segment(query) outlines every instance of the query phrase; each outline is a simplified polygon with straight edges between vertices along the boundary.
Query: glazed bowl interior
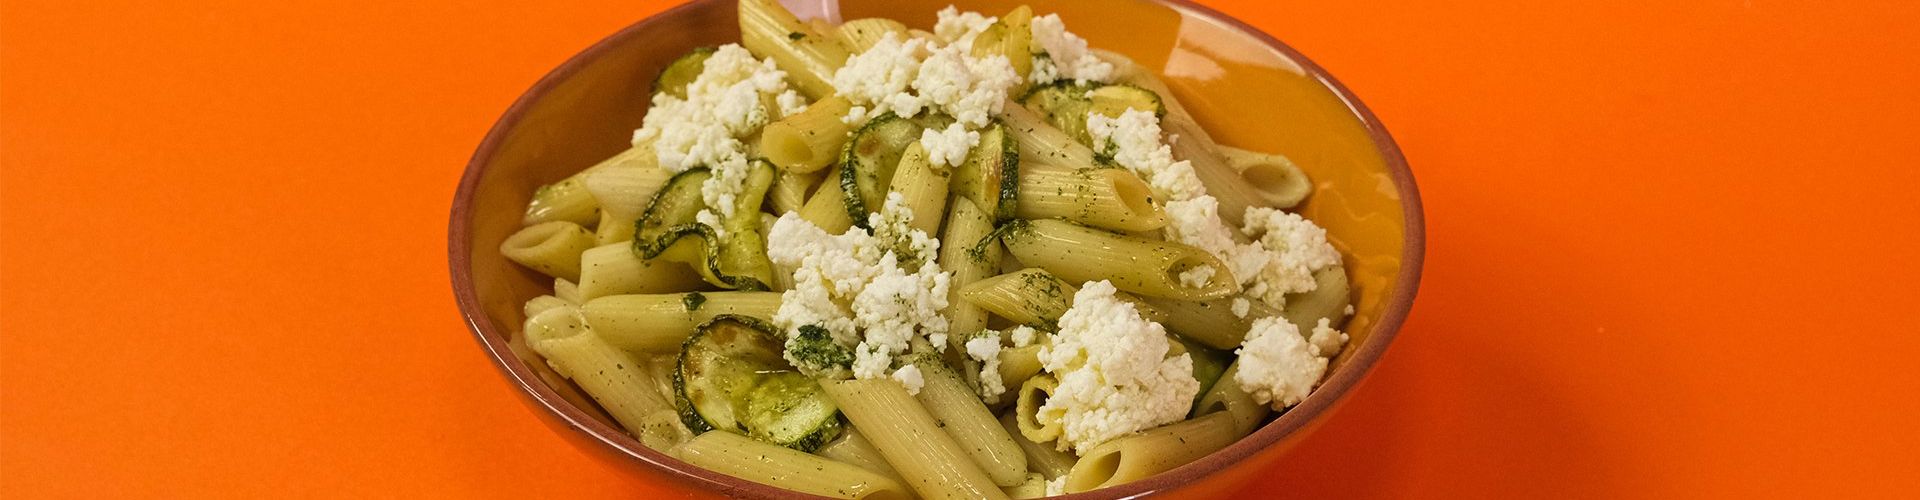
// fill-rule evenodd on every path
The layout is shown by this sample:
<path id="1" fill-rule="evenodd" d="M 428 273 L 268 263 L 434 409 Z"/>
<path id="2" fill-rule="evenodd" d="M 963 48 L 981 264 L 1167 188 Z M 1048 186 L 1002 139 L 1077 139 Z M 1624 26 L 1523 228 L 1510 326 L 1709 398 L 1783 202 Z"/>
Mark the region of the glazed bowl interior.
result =
<path id="1" fill-rule="evenodd" d="M 1267 35 L 1205 8 L 1177 2 L 1080 0 L 1044 3 L 1037 11 L 1057 13 L 1094 47 L 1116 51 L 1163 75 L 1176 96 L 1221 144 L 1288 156 L 1312 177 L 1316 190 L 1299 211 L 1322 226 L 1344 256 L 1354 288 L 1356 312 L 1346 327 L 1353 342 L 1335 361 L 1326 383 L 1303 402 L 1231 447 L 1165 474 L 1090 495 L 1125 496 L 1168 490 L 1227 469 L 1246 469 L 1276 454 L 1355 385 L 1384 351 L 1409 309 L 1417 287 L 1423 238 L 1417 193 L 1405 162 L 1385 130 L 1362 105 L 1321 69 Z M 722 494 L 761 497 L 792 494 L 699 469 L 647 448 L 609 423 L 561 397 L 509 351 L 508 338 L 523 323 L 522 303 L 550 291 L 552 280 L 507 261 L 497 250 L 501 242 L 520 227 L 521 213 L 536 188 L 566 177 L 627 148 L 647 109 L 651 79 L 666 63 L 692 48 L 738 42 L 738 27 L 732 0 L 692 2 L 639 22 L 576 55 L 528 90 L 491 130 L 472 159 L 456 195 L 450 229 L 450 264 L 457 301 L 485 351 L 564 437 L 626 466 Z M 926 30 L 945 1 L 843 0 L 843 18 L 888 17 Z M 1002 13 L 1022 2 L 991 0 L 964 3 L 963 10 Z"/>

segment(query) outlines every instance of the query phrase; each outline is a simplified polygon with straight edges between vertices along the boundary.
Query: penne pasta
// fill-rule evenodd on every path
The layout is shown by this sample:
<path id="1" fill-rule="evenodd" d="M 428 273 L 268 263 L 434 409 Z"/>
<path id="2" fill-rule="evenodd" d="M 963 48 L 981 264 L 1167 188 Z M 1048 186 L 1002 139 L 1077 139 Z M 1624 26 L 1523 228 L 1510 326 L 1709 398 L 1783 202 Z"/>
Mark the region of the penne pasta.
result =
<path id="1" fill-rule="evenodd" d="M 1236 228 L 1241 224 L 1245 210 L 1252 206 L 1290 206 L 1299 199 L 1287 199 L 1293 188 L 1285 182 L 1278 185 L 1255 185 L 1231 167 L 1220 153 L 1218 145 L 1184 108 L 1171 90 L 1155 75 L 1126 58 L 1110 52 L 1096 51 L 1104 59 L 1115 66 L 1115 75 L 1118 80 L 1144 88 L 1159 95 L 1167 111 L 1161 122 L 1163 133 L 1180 138 L 1170 144 L 1175 158 L 1190 162 L 1196 176 L 1206 188 L 1206 192 L 1218 200 L 1220 215 Z M 1262 173 L 1262 181 L 1283 180 L 1287 177 L 1270 178 Z M 1289 201 L 1284 205 L 1278 205 L 1276 201 Z"/>
<path id="2" fill-rule="evenodd" d="M 1010 100 L 1004 103 L 1000 118 L 1017 143 L 1023 167 L 1053 166 L 1059 168 L 1076 168 L 1095 164 L 1094 151 L 1047 122 L 1040 116 L 1016 102 Z"/>
<path id="3" fill-rule="evenodd" d="M 543 295 L 530 300 L 523 305 L 523 313 L 524 317 L 531 318 L 546 310 L 563 307 L 572 307 L 578 305 L 552 295 Z"/>
<path id="4" fill-rule="evenodd" d="M 1235 379 L 1239 366 L 1239 361 L 1237 360 L 1229 365 L 1218 381 L 1202 395 L 1192 416 L 1197 417 L 1223 412 L 1230 415 L 1239 434 L 1244 435 L 1250 433 L 1259 426 L 1272 411 L 1268 405 L 1257 402 L 1250 393 L 1242 389 Z"/>
<path id="5" fill-rule="evenodd" d="M 712 431 L 693 438 L 674 450 L 675 456 L 693 465 L 754 482 L 807 494 L 836 498 L 886 500 L 912 498 L 911 492 L 892 479 L 857 466 L 754 440 L 742 435 L 724 431 Z"/>
<path id="6" fill-rule="evenodd" d="M 1047 496 L 1047 479 L 1039 473 L 1028 473 L 1025 478 L 1020 484 L 1003 488 L 1004 492 L 1010 497 L 1017 500 L 1042 498 Z"/>
<path id="7" fill-rule="evenodd" d="M 554 296 L 576 306 L 583 302 L 577 284 L 571 281 L 561 278 L 556 278 L 554 284 Z"/>
<path id="8" fill-rule="evenodd" d="M 1029 325 L 1053 325 L 1070 306 L 1070 299 L 1078 288 L 1039 268 L 1029 268 L 1011 273 L 991 277 L 955 287 L 959 295 L 967 303 L 973 305 L 1018 324 Z"/>
<path id="9" fill-rule="evenodd" d="M 1059 218 L 1089 226 L 1118 231 L 1153 231 L 1165 226 L 1168 220 L 1162 209 L 1153 203 L 1150 187 L 1137 176 L 1123 169 L 1103 168 L 1066 169 L 1056 167 L 1026 168 L 1019 178 L 1015 210 L 1016 217 L 1026 219 L 1042 219 Z"/>
<path id="10" fill-rule="evenodd" d="M 581 263 L 578 290 L 578 301 L 588 301 L 600 297 L 624 294 L 681 292 L 705 288 L 702 277 L 689 266 L 675 262 L 642 259 L 633 251 L 631 243 L 619 242 L 588 249 L 580 255 Z"/>
<path id="11" fill-rule="evenodd" d="M 1002 349 L 999 354 L 999 374 L 1002 380 L 1002 387 L 1011 388 L 1019 388 L 1029 379 L 1041 373 L 1043 366 L 1037 355 L 1042 346 L 1036 344 L 1022 347 L 1006 348 Z"/>
<path id="12" fill-rule="evenodd" d="M 771 59 L 785 72 L 798 90 L 810 98 L 821 99 L 835 92 L 832 82 L 833 73 L 850 56 L 835 37 L 815 32 L 812 27 L 800 21 L 776 0 L 740 0 L 738 4 L 741 38 L 741 45 L 756 55 Z"/>
<path id="13" fill-rule="evenodd" d="M 1238 173 L 1265 196 L 1267 202 L 1276 208 L 1290 208 L 1296 206 L 1312 192 L 1312 184 L 1303 171 L 1288 158 L 1282 155 L 1257 152 L 1219 144 L 1217 149 L 1229 167 Z"/>
<path id="14" fill-rule="evenodd" d="M 1012 412 L 1000 418 L 1001 425 L 1007 429 L 1025 454 L 1030 469 L 1049 480 L 1067 475 L 1079 458 L 1068 452 L 1060 450 L 1050 443 L 1038 442 L 1028 439 L 1021 433 L 1017 418 Z"/>
<path id="15" fill-rule="evenodd" d="M 523 329 L 516 329 L 510 335 L 508 344 L 509 350 L 539 378 L 542 383 L 565 400 L 586 413 L 592 418 L 611 426 L 620 425 L 576 385 L 557 372 L 536 352 L 527 343 Z M 530 313 L 528 317 L 535 315 Z"/>
<path id="16" fill-rule="evenodd" d="M 600 220 L 595 229 L 595 241 L 597 245 L 604 245 L 627 242 L 632 240 L 636 232 L 635 220 L 619 220 L 609 211 L 600 211 Z"/>
<path id="17" fill-rule="evenodd" d="M 695 327 L 723 314 L 734 314 L 769 320 L 781 304 L 781 294 L 773 292 L 729 292 L 697 292 L 681 294 L 638 294 L 605 296 L 589 300 L 580 306 L 580 311 L 588 325 L 610 344 L 628 351 L 666 353 L 677 352 Z"/>
<path id="18" fill-rule="evenodd" d="M 984 213 L 970 200 L 963 196 L 955 196 L 949 205 L 948 218 L 938 261 L 943 271 L 950 273 L 947 309 L 941 312 L 948 318 L 949 332 L 967 334 L 987 328 L 987 313 L 978 305 L 963 299 L 962 289 L 969 284 L 989 277 L 997 270 L 1001 257 L 1001 247 L 997 241 L 984 241 L 992 232 L 993 222 L 989 214 Z"/>
<path id="19" fill-rule="evenodd" d="M 1313 330 L 1321 318 L 1329 319 L 1331 325 L 1337 327 L 1345 320 L 1345 311 L 1351 304 L 1351 289 L 1343 266 L 1332 266 L 1314 273 L 1316 288 L 1312 291 L 1288 295 L 1284 309 L 1279 314 L 1284 317 L 1304 334 Z"/>
<path id="20" fill-rule="evenodd" d="M 805 205 L 808 195 L 821 183 L 823 175 L 819 173 L 801 174 L 786 172 L 779 175 L 769 194 L 769 198 L 776 213 L 782 214 L 801 210 Z"/>
<path id="21" fill-rule="evenodd" d="M 834 33 L 844 47 L 854 53 L 862 52 L 870 48 L 890 33 L 904 36 L 908 29 L 903 23 L 891 19 L 881 18 L 861 18 L 847 21 L 836 28 Z"/>
<path id="22" fill-rule="evenodd" d="M 910 227 L 930 235 L 937 234 L 944 215 L 951 170 L 943 166 L 935 165 L 930 161 L 922 143 L 915 141 L 904 152 L 891 180 L 889 191 L 901 194 L 913 216 Z"/>
<path id="23" fill-rule="evenodd" d="M 781 119 L 768 125 L 763 129 L 760 141 L 760 153 L 786 173 L 803 174 L 815 172 L 835 162 L 848 139 L 849 125 L 844 120 L 852 104 L 841 96 L 832 96 L 813 103 L 801 112 Z"/>
<path id="24" fill-rule="evenodd" d="M 899 475 L 872 444 L 860 435 L 856 429 L 849 427 L 843 429 L 838 438 L 816 450 L 815 454 L 834 460 L 860 467 L 865 470 L 885 476 L 896 481 L 900 481 Z"/>
<path id="25" fill-rule="evenodd" d="M 543 186 L 537 189 L 530 200 L 523 217 L 522 226 L 531 226 L 553 222 L 568 222 L 583 226 L 597 223 L 599 206 L 596 200 L 586 188 L 582 179 L 593 170 L 588 170 L 554 183 Z"/>
<path id="26" fill-rule="evenodd" d="M 577 223 L 566 221 L 551 221 L 537 224 L 523 228 L 508 237 L 500 246 L 501 254 L 516 263 L 555 278 L 574 280 L 580 276 L 581 254 L 594 246 L 595 236 Z"/>
<path id="27" fill-rule="evenodd" d="M 1137 481 L 1193 461 L 1224 448 L 1245 434 L 1238 431 L 1233 419 L 1227 414 L 1217 413 L 1167 425 L 1114 439 L 1089 450 L 1075 465 L 1066 477 L 1065 490 L 1071 494 Z"/>
<path id="28" fill-rule="evenodd" d="M 591 168 L 580 176 L 584 187 L 597 203 L 603 213 L 602 221 L 610 221 L 623 224 L 629 232 L 655 194 L 664 186 L 673 174 L 658 165 L 656 154 L 649 142 L 628 149 Z"/>
<path id="29" fill-rule="evenodd" d="M 962 447 L 940 429 L 934 417 L 897 382 L 889 379 L 822 381 L 821 386 L 843 413 L 881 452 L 907 482 L 907 486 L 924 498 L 1005 498 L 1005 494 L 972 460 Z"/>
<path id="30" fill-rule="evenodd" d="M 554 371 L 574 382 L 604 408 L 609 415 L 650 448 L 665 450 L 679 443 L 674 439 L 681 434 L 674 407 L 655 391 L 653 382 L 638 358 L 607 343 L 591 330 L 577 308 L 564 307 L 547 310 L 527 320 L 525 327 L 528 346 L 545 358 Z"/>
<path id="31" fill-rule="evenodd" d="M 1014 440 L 998 422 L 993 414 L 969 385 L 938 359 L 924 358 L 916 363 L 923 377 L 924 385 L 915 396 L 942 429 L 958 443 L 972 460 L 995 484 L 1004 487 L 1017 485 L 1024 480 L 1027 469 L 1026 458 Z"/>
<path id="32" fill-rule="evenodd" d="M 1118 289 L 1149 297 L 1201 300 L 1220 298 L 1239 291 L 1230 270 L 1213 255 L 1190 246 L 1172 242 L 1156 241 L 1110 233 L 1057 220 L 1018 221 L 1004 231 L 1002 240 L 1011 254 L 1022 263 L 1043 269 L 1068 282 L 1110 281 Z M 1205 281 L 1195 286 L 1193 275 L 1203 276 Z"/>
<path id="33" fill-rule="evenodd" d="M 1162 323 L 1170 330 L 1209 347 L 1230 350 L 1239 347 L 1253 320 L 1278 315 L 1279 311 L 1274 310 L 1261 301 L 1234 297 L 1201 301 L 1162 299 L 1148 299 L 1149 303 L 1166 313 L 1166 319 Z M 1247 313 L 1243 316 L 1233 313 L 1235 301 L 1243 302 Z"/>
<path id="34" fill-rule="evenodd" d="M 1054 442 L 1060 438 L 1063 432 L 1060 422 L 1042 423 L 1038 417 L 1039 408 L 1050 398 L 1058 386 L 1057 380 L 1051 375 L 1035 375 L 1022 383 L 1016 402 L 1014 413 L 1022 436 L 1036 443 L 1045 443 Z"/>
<path id="35" fill-rule="evenodd" d="M 839 169 L 835 168 L 829 172 L 825 178 L 827 179 L 799 211 L 802 218 L 831 234 L 840 234 L 852 226 L 852 222 L 845 207 L 845 194 L 841 183 L 830 181 L 841 177 Z"/>

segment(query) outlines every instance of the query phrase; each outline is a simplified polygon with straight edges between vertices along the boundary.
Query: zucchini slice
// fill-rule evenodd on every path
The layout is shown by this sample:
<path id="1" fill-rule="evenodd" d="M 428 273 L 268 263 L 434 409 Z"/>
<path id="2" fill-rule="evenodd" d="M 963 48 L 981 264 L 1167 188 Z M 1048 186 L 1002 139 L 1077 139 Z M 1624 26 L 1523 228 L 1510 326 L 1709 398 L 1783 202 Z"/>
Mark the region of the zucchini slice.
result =
<path id="1" fill-rule="evenodd" d="M 980 142 L 969 154 L 964 163 L 957 168 L 952 180 L 951 191 L 957 196 L 966 196 L 984 212 L 997 221 L 1013 218 L 1018 185 L 1019 154 L 1016 139 L 1006 132 L 1005 126 L 997 121 L 980 131 Z"/>
<path id="2" fill-rule="evenodd" d="M 736 315 L 721 315 L 697 327 L 695 332 L 684 342 L 673 377 L 676 405 L 684 423 L 697 434 L 715 430 L 734 432 L 760 440 L 809 453 L 840 434 L 839 410 L 814 380 L 797 372 L 782 358 L 782 343 L 773 326 L 759 319 Z"/>
<path id="3" fill-rule="evenodd" d="M 907 147 L 919 140 L 923 131 L 929 129 L 943 129 L 953 121 L 942 115 L 926 114 L 911 118 L 903 118 L 888 112 L 870 121 L 851 136 L 843 149 L 841 157 L 841 183 L 845 198 L 845 207 L 854 226 L 869 230 L 867 216 L 881 208 L 896 168 Z"/>
<path id="4" fill-rule="evenodd" d="M 1157 118 L 1164 118 L 1166 109 L 1159 95 L 1149 90 L 1128 84 L 1082 85 L 1067 81 L 1061 81 L 1029 91 L 1021 100 L 1022 104 L 1042 116 L 1046 121 L 1083 144 L 1091 146 L 1092 138 L 1086 127 L 1088 112 L 1097 112 L 1109 117 L 1118 117 L 1129 108 L 1153 112 Z"/>
<path id="5" fill-rule="evenodd" d="M 707 208 L 701 196 L 702 185 L 713 174 L 706 168 L 694 168 L 676 175 L 654 196 L 636 224 L 634 251 L 645 259 L 661 259 L 689 264 L 710 284 L 732 290 L 765 290 L 772 281 L 772 266 L 766 255 L 766 244 L 759 230 L 760 207 L 776 175 L 770 163 L 757 159 L 749 162 L 749 172 L 742 191 L 737 197 L 734 216 L 721 222 L 728 236 L 720 239 L 718 231 L 696 221 L 696 214 Z"/>
<path id="6" fill-rule="evenodd" d="M 652 87 L 656 93 L 664 92 L 677 98 L 686 99 L 685 88 L 698 78 L 703 71 L 705 62 L 717 49 L 713 47 L 699 47 L 677 58 L 662 70 L 652 82 Z"/>
<path id="7" fill-rule="evenodd" d="M 1091 100 L 1087 95 L 1097 87 L 1090 85 L 1079 85 L 1070 80 L 1064 80 L 1034 88 L 1021 98 L 1021 104 L 1038 114 L 1049 123 L 1082 144 L 1090 144 L 1091 139 L 1086 127 L 1086 117 L 1091 108 Z"/>

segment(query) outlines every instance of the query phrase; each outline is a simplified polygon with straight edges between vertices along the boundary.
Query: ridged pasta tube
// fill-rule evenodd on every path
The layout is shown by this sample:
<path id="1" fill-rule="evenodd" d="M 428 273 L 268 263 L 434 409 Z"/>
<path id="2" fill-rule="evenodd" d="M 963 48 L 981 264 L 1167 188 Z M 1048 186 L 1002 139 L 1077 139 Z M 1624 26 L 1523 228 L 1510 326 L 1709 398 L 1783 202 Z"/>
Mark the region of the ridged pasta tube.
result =
<path id="1" fill-rule="evenodd" d="M 1237 283 L 1232 282 L 1231 271 L 1213 255 L 1188 245 L 1115 234 L 1058 220 L 1011 221 L 1012 226 L 1003 228 L 1002 242 L 1021 263 L 1041 268 L 1070 283 L 1109 280 L 1118 289 L 1145 296 L 1189 300 L 1204 300 L 1224 297 L 1238 291 Z M 1190 285 L 1184 275 L 1190 272 L 1207 276 L 1207 280 L 1198 286 Z M 1209 273 L 1197 273 L 1198 268 L 1212 268 Z"/>
<path id="2" fill-rule="evenodd" d="M 1038 167 L 1026 169 L 1018 179 L 1015 216 L 1024 219 L 1040 219 L 1059 218 L 1098 228 L 1131 232 L 1158 230 L 1169 222 L 1163 210 L 1152 202 L 1151 188 L 1137 176 L 1123 169 Z"/>

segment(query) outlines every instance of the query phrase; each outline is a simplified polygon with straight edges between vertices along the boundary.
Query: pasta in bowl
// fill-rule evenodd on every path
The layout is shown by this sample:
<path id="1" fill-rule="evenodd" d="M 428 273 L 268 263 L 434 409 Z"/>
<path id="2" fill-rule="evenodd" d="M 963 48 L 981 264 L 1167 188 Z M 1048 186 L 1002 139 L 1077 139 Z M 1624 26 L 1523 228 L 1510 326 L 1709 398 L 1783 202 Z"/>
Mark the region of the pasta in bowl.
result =
<path id="1" fill-rule="evenodd" d="M 692 3 L 623 31 L 568 62 L 522 98 L 481 145 L 456 197 L 450 243 L 456 294 L 479 338 L 506 374 L 588 447 L 723 494 L 772 497 L 798 493 L 851 498 L 1121 496 L 1160 491 L 1220 492 L 1246 480 L 1359 379 L 1384 350 L 1413 300 L 1420 259 L 1419 212 L 1410 174 L 1382 128 L 1325 74 L 1279 44 L 1195 6 L 1148 3 L 1065 2 L 1044 13 L 1019 4 L 846 3 L 845 21 L 803 20 L 770 0 Z"/>

